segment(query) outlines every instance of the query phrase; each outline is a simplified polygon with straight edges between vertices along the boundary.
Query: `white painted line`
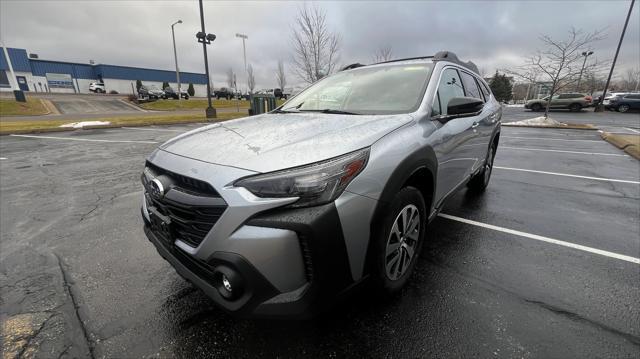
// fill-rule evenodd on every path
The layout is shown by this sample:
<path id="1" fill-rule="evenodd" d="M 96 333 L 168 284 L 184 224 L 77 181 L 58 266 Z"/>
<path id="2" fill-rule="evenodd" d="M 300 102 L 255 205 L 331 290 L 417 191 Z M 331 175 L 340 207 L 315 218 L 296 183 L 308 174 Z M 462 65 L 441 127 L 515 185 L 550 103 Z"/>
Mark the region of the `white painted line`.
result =
<path id="1" fill-rule="evenodd" d="M 536 173 L 560 176 L 579 178 L 594 180 L 612 182 L 626 183 L 635 184 L 640 184 L 640 182 L 638 181 L 614 179 L 595 177 L 577 175 L 561 173 L 534 170 L 517 168 L 504 167 L 498 166 L 494 166 L 493 169 L 499 169 L 517 171 Z"/>
<path id="2" fill-rule="evenodd" d="M 8 159 L 4 157 L 0 157 L 0 160 L 6 160 Z"/>
<path id="3" fill-rule="evenodd" d="M 591 152 L 571 151 L 563 150 L 541 149 L 521 147 L 499 146 L 499 148 L 503 148 L 517 150 L 542 151 L 540 152 L 550 152 L 569 153 L 576 154 L 595 155 L 606 156 L 629 157 L 628 155 L 622 154 L 617 154 L 601 153 Z"/>
<path id="4" fill-rule="evenodd" d="M 440 213 L 438 216 L 443 218 L 468 224 L 493 230 L 505 233 L 549 243 L 558 245 L 583 251 L 604 256 L 621 260 L 637 264 L 640 264 L 640 258 L 637 258 L 616 253 L 598 249 L 560 240 L 524 232 L 488 224 L 450 215 Z"/>
<path id="5" fill-rule="evenodd" d="M 16 137 L 28 138 L 49 139 L 59 140 L 78 141 L 86 142 L 121 143 L 134 143 L 155 144 L 160 142 L 154 141 L 147 141 L 125 140 L 112 140 L 90 139 L 85 139 L 65 137 L 44 136 L 26 135 L 22 135 L 12 134 L 9 136 Z"/>
<path id="6" fill-rule="evenodd" d="M 635 133 L 640 134 L 640 131 L 630 128 L 624 128 Z"/>
<path id="7" fill-rule="evenodd" d="M 591 142 L 608 143 L 602 140 L 597 140 L 575 139 L 570 139 L 554 138 L 550 138 L 528 137 L 506 136 L 502 137 L 499 138 L 503 139 L 501 138 L 516 139 L 520 139 L 539 140 L 560 141 L 584 142 Z"/>
<path id="8" fill-rule="evenodd" d="M 123 129 L 133 130 L 148 131 L 155 131 L 172 132 L 176 132 L 180 133 L 188 131 L 189 130 L 173 130 L 167 129 L 151 128 L 147 128 L 129 127 L 120 127 Z"/>

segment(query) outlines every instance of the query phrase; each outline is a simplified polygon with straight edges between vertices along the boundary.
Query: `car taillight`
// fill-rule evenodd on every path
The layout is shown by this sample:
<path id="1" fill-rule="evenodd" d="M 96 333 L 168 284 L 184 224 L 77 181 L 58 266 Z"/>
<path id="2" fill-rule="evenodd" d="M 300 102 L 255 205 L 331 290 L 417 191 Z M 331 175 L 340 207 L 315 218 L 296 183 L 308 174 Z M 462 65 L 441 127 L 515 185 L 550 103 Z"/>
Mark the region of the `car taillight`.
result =
<path id="1" fill-rule="evenodd" d="M 590 96 L 585 96 L 584 100 L 585 99 L 587 101 L 591 102 L 592 101 L 592 97 Z"/>

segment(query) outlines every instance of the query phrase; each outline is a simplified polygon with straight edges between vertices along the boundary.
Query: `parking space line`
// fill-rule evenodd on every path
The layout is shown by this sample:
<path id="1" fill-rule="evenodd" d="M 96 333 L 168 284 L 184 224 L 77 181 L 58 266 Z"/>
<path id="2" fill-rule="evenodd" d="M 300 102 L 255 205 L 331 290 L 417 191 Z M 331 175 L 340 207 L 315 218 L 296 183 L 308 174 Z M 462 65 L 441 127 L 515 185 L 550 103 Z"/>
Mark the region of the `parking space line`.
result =
<path id="1" fill-rule="evenodd" d="M 28 138 L 47 139 L 61 140 L 76 141 L 88 142 L 119 143 L 135 143 L 152 144 L 156 144 L 160 142 L 154 141 L 147 141 L 125 140 L 114 140 L 92 139 L 85 139 L 64 137 L 44 136 L 26 135 L 22 135 L 12 134 L 9 136 L 16 137 Z"/>
<path id="2" fill-rule="evenodd" d="M 608 257 L 625 261 L 637 264 L 640 264 L 640 258 L 637 258 L 616 253 L 598 249 L 577 244 L 563 241 L 547 237 L 524 232 L 502 227 L 475 221 L 451 215 L 441 213 L 437 216 L 447 219 L 497 231 L 522 237 L 558 245 L 583 251 Z"/>
<path id="3" fill-rule="evenodd" d="M 129 127 L 120 127 L 123 129 L 133 130 L 146 131 L 154 131 L 171 132 L 175 132 L 180 133 L 188 131 L 189 130 L 175 130 L 167 129 L 151 128 L 147 128 Z"/>
<path id="4" fill-rule="evenodd" d="M 571 139 L 553 138 L 549 138 L 529 137 L 507 136 L 503 136 L 505 137 L 500 137 L 501 139 L 505 138 L 510 139 L 522 139 L 539 140 L 560 141 L 582 142 L 593 142 L 604 143 L 608 143 L 602 140 L 595 140 L 575 139 Z"/>
<path id="5" fill-rule="evenodd" d="M 640 182 L 638 181 L 627 180 L 615 179 L 604 178 L 578 175 L 562 173 L 543 171 L 534 170 L 508 167 L 495 166 L 492 168 L 497 169 L 508 170 L 544 174 L 560 176 L 570 177 L 586 179 L 602 181 L 613 182 L 625 183 L 636 184 L 640 184 Z"/>
<path id="6" fill-rule="evenodd" d="M 6 160 L 8 159 L 4 157 L 0 157 L 0 160 Z"/>
<path id="7" fill-rule="evenodd" d="M 541 149 L 521 147 L 499 146 L 499 148 L 503 148 L 517 150 L 542 151 L 540 152 L 550 152 L 569 153 L 576 154 L 595 155 L 606 156 L 629 157 L 628 155 L 624 154 L 611 154 L 607 153 L 587 152 L 575 151 L 561 150 Z"/>

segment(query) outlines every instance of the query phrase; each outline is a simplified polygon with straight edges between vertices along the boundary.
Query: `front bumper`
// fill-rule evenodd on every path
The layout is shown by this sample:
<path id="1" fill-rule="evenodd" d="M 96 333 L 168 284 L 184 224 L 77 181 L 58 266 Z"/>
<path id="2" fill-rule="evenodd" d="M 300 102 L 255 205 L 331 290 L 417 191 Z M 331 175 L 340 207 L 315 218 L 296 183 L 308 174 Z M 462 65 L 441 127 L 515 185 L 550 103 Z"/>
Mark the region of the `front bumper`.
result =
<path id="1" fill-rule="evenodd" d="M 180 275 L 202 290 L 219 306 L 232 314 L 243 317 L 276 318 L 308 318 L 329 307 L 345 293 L 354 283 L 351 273 L 345 243 L 336 206 L 332 203 L 324 206 L 298 209 L 274 210 L 256 216 L 248 221 L 238 232 L 246 228 L 262 228 L 268 230 L 292 231 L 300 242 L 300 248 L 304 263 L 305 282 L 298 288 L 284 292 L 278 289 L 254 267 L 252 263 L 240 254 L 228 252 L 216 252 L 206 261 L 195 258 L 174 244 L 166 241 L 152 230 L 152 226 L 144 212 L 142 213 L 145 224 L 144 231 L 148 238 L 155 246 L 159 254 L 173 266 Z M 220 288 L 221 284 L 218 272 L 222 269 L 236 273 L 242 286 L 241 295 L 231 300 L 221 295 Z"/>

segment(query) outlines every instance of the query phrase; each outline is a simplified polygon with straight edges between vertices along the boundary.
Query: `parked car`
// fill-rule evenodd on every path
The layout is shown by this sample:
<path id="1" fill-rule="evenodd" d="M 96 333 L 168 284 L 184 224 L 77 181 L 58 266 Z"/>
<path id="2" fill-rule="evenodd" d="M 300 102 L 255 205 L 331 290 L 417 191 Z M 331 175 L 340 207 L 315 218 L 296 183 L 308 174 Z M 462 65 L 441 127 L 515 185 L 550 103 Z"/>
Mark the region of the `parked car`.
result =
<path id="1" fill-rule="evenodd" d="M 281 89 L 277 88 L 275 88 L 273 93 L 276 98 L 281 99 L 286 99 L 288 98 L 288 94 L 285 94 Z"/>
<path id="2" fill-rule="evenodd" d="M 160 90 L 158 87 L 154 86 L 147 86 L 143 85 L 138 89 L 138 93 L 140 97 L 147 97 L 150 99 L 155 99 L 166 98 L 164 91 Z"/>
<path id="3" fill-rule="evenodd" d="M 177 90 L 172 88 L 173 87 L 166 87 L 164 90 L 164 98 L 167 98 L 178 99 L 178 95 Z M 189 96 L 187 92 L 183 89 L 181 89 L 180 93 L 182 98 L 187 99 L 189 99 Z"/>
<path id="4" fill-rule="evenodd" d="M 89 91 L 96 93 L 104 93 L 106 92 L 105 88 L 105 84 L 102 82 L 91 82 L 89 86 Z"/>
<path id="5" fill-rule="evenodd" d="M 605 108 L 618 111 L 619 112 L 626 112 L 633 109 L 640 109 L 640 93 L 629 93 L 625 94 L 620 94 L 609 99 L 605 99 L 604 104 Z"/>
<path id="6" fill-rule="evenodd" d="M 598 91 L 593 93 L 593 100 L 591 104 L 596 105 L 601 101 L 602 97 L 602 91 Z M 620 92 L 615 92 L 613 93 L 607 93 L 604 98 L 604 102 L 603 103 L 615 96 L 623 95 L 626 93 Z"/>
<path id="7" fill-rule="evenodd" d="M 228 100 L 234 97 L 235 95 L 232 89 L 229 89 L 224 87 L 217 90 L 214 90 L 213 95 L 216 99 L 219 99 L 224 98 Z"/>
<path id="8" fill-rule="evenodd" d="M 579 111 L 583 108 L 590 107 L 592 100 L 591 96 L 578 93 L 560 93 L 562 94 L 557 94 L 552 97 L 550 105 L 550 109 L 567 109 L 571 111 Z M 541 111 L 545 109 L 549 100 L 549 96 L 539 99 L 528 100 L 524 107 L 533 111 Z"/>
<path id="9" fill-rule="evenodd" d="M 366 280 L 383 293 L 396 293 L 407 283 L 419 257 L 429 222 L 434 219 L 450 196 L 466 185 L 469 191 L 481 194 L 488 186 L 499 139 L 502 108 L 472 63 L 460 61 L 452 52 L 441 52 L 432 57 L 399 60 L 345 70 L 322 79 L 271 113 L 206 126 L 186 133 L 164 143 L 148 157 L 142 176 L 142 214 L 145 233 L 159 253 L 183 276 L 206 293 L 217 305 L 236 315 L 267 317 L 306 317 L 327 305 L 338 295 Z"/>

